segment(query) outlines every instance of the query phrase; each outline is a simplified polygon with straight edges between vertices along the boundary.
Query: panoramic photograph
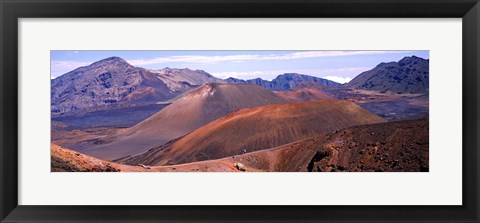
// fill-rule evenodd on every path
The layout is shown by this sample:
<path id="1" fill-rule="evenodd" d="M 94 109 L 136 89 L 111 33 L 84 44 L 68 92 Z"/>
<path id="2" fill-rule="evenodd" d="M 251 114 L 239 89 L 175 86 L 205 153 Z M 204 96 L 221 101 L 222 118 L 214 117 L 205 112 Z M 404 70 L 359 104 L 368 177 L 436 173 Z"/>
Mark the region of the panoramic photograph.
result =
<path id="1" fill-rule="evenodd" d="M 50 55 L 51 77 L 51 172 L 429 172 L 429 51 L 290 51 L 255 51 L 230 50 L 216 51 L 204 50 L 190 51 L 141 50 L 137 51 L 83 50 L 51 50 Z"/>

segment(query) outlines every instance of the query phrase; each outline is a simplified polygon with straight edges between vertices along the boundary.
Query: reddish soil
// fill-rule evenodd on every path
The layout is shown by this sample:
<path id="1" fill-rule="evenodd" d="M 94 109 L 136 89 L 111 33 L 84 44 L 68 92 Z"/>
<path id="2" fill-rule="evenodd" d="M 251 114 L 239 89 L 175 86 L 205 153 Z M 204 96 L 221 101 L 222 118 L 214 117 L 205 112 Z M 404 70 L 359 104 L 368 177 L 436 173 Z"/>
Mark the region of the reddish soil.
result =
<path id="1" fill-rule="evenodd" d="M 51 171 L 54 172 L 231 172 L 240 171 L 236 168 L 234 163 L 217 160 L 212 162 L 200 162 L 183 165 L 171 166 L 166 167 L 160 166 L 156 166 L 139 165 L 137 166 L 125 165 L 107 161 L 95 158 L 79 152 L 77 152 L 51 143 Z M 252 168 L 248 171 L 254 171 Z"/>
<path id="2" fill-rule="evenodd" d="M 354 103 L 335 100 L 324 100 L 320 101 L 313 101 L 271 105 L 239 110 L 214 121 L 200 128 L 177 140 L 171 142 L 142 154 L 120 161 L 124 163 L 130 164 L 169 165 L 194 162 L 232 156 L 254 151 L 267 149 L 304 139 L 323 133 L 329 132 L 352 126 L 384 122 L 385 120 L 363 109 Z"/>
<path id="3" fill-rule="evenodd" d="M 127 172 L 141 172 L 146 170 L 138 165 L 138 167 L 134 166 L 123 165 L 106 161 L 100 160 L 96 158 L 53 144 L 51 144 L 51 171 L 54 172 L 118 172 L 122 171 Z"/>
<path id="4" fill-rule="evenodd" d="M 274 93 L 290 102 L 297 102 L 315 100 L 334 100 L 335 98 L 319 90 L 310 88 L 303 88 L 305 89 L 301 89 L 293 91 L 274 91 Z"/>
<path id="5" fill-rule="evenodd" d="M 133 92 L 126 96 L 123 100 L 132 101 L 141 99 L 148 96 L 148 95 L 152 95 L 155 93 L 155 89 L 152 87 L 144 87 L 146 88 L 142 88 L 134 90 Z"/>

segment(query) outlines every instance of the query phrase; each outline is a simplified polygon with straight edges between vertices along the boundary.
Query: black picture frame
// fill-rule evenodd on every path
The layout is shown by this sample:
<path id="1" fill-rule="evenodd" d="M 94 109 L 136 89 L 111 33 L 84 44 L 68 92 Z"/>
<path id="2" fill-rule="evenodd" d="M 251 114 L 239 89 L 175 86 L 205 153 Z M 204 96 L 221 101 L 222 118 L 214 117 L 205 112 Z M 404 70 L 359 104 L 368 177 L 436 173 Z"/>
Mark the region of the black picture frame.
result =
<path id="1" fill-rule="evenodd" d="M 480 10 L 479 0 L 296 0 L 141 0 L 98 1 L 90 0 L 0 0 L 1 25 L 0 30 L 1 41 L 0 64 L 1 69 L 0 82 L 0 102 L 1 106 L 0 121 L 0 222 L 189 222 L 193 221 L 198 222 L 479 222 L 479 142 L 479 114 Z M 74 18 L 76 17 L 100 18 L 167 17 L 209 17 L 216 18 L 239 17 L 259 18 L 296 17 L 310 18 L 315 17 L 353 18 L 357 17 L 388 18 L 462 18 L 463 70 L 462 78 L 463 112 L 463 205 L 459 206 L 40 206 L 30 206 L 18 205 L 18 122 L 18 18 Z M 321 191 L 312 190 L 312 197 L 321 197 Z"/>

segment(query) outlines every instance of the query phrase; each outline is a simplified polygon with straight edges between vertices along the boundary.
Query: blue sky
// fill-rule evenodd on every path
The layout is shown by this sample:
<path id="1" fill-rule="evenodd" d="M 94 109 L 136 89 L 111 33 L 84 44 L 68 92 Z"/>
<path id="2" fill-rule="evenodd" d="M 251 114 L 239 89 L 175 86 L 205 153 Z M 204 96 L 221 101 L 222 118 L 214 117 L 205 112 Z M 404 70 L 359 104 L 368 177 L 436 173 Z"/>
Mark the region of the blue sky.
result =
<path id="1" fill-rule="evenodd" d="M 76 51 L 51 51 L 51 77 L 54 78 L 62 75 L 81 66 L 85 66 L 102 59 L 113 56 L 121 57 L 132 65 L 149 69 L 161 69 L 166 67 L 179 68 L 201 69 L 219 78 L 235 77 L 242 79 L 250 79 L 259 77 L 265 79 L 270 80 L 283 73 L 300 73 L 328 79 L 343 83 L 347 82 L 360 73 L 371 69 L 382 62 L 398 61 L 404 57 L 413 55 L 424 58 L 429 60 L 429 51 Z"/>

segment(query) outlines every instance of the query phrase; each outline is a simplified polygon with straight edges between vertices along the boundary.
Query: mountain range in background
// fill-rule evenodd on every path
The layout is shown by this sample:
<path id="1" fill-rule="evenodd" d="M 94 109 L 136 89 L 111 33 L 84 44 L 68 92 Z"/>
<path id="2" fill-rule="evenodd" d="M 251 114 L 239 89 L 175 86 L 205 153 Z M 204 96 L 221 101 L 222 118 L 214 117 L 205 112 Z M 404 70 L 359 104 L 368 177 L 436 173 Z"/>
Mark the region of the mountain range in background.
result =
<path id="1" fill-rule="evenodd" d="M 130 127 L 149 117 L 189 92 L 207 83 L 229 83 L 233 79 L 221 80 L 202 70 L 197 70 L 173 68 L 166 68 L 158 70 L 149 70 L 131 65 L 120 57 L 110 57 L 74 70 L 51 80 L 51 107 L 52 121 L 56 123 L 53 127 L 57 129 L 73 129 L 95 127 Z M 309 84 L 319 89 L 329 86 L 339 86 L 340 84 L 320 78 L 297 74 L 284 74 L 271 81 L 256 79 L 257 82 L 247 81 L 260 86 L 269 86 L 273 89 L 303 89 L 302 84 Z"/>
<path id="2" fill-rule="evenodd" d="M 271 81 L 260 79 L 244 80 L 232 78 L 221 80 L 202 70 L 196 70 L 172 68 L 166 68 L 158 70 L 149 70 L 131 65 L 120 57 L 111 57 L 96 62 L 88 66 L 81 67 L 56 78 L 51 81 L 51 110 L 53 115 L 94 110 L 103 110 L 139 106 L 155 103 L 166 103 L 170 100 L 201 85 L 209 83 L 228 83 L 255 84 L 273 90 L 288 90 L 293 89 L 300 84 L 306 82 L 318 83 L 323 86 L 329 87 L 340 86 L 339 83 L 311 76 L 293 73 L 283 74 Z"/>
<path id="3" fill-rule="evenodd" d="M 371 70 L 361 73 L 349 82 L 344 85 L 344 87 L 349 88 L 371 90 L 383 92 L 408 93 L 419 93 L 423 94 L 428 93 L 429 87 L 429 60 L 428 60 L 414 56 L 410 57 L 406 57 L 398 62 L 381 63 Z"/>
<path id="4" fill-rule="evenodd" d="M 397 62 L 381 63 L 373 69 L 362 73 L 346 84 L 342 85 L 335 82 L 311 76 L 293 73 L 279 75 L 270 82 L 259 78 L 248 80 L 229 78 L 223 80 L 216 78 L 205 71 L 188 69 L 168 68 L 157 70 L 149 70 L 131 65 L 119 57 L 112 57 L 101 60 L 88 66 L 80 67 L 51 81 L 51 109 L 53 128 L 58 129 L 82 129 L 94 127 L 130 127 L 149 117 L 167 106 L 187 93 L 207 83 L 230 83 L 241 84 L 248 83 L 255 84 L 274 91 L 278 95 L 289 101 L 321 100 L 328 99 L 342 99 L 355 97 L 349 89 L 367 90 L 371 91 L 401 93 L 428 94 L 429 60 L 413 56 L 404 58 Z M 390 120 L 407 118 L 418 112 L 411 109 L 400 110 L 401 115 L 394 115 L 379 104 L 359 103 L 362 107 Z"/>
<path id="5" fill-rule="evenodd" d="M 271 81 L 264 80 L 260 78 L 246 80 L 239 79 L 231 77 L 224 80 L 229 83 L 240 84 L 255 84 L 267 88 L 267 89 L 280 91 L 287 90 L 291 90 L 297 88 L 299 84 L 307 82 L 313 83 L 317 83 L 325 87 L 337 87 L 342 84 L 336 82 L 325 79 L 302 74 L 292 73 L 287 73 L 278 76 Z"/>
<path id="6" fill-rule="evenodd" d="M 51 85 L 51 111 L 53 116 L 57 116 L 77 112 L 83 112 L 105 110 L 149 105 L 154 104 L 168 104 L 183 94 L 204 84 L 213 83 L 255 84 L 276 91 L 287 91 L 308 88 L 322 89 L 338 87 L 400 93 L 428 93 L 429 61 L 418 57 L 413 56 L 404 58 L 398 62 L 381 63 L 373 69 L 362 73 L 348 83 L 342 85 L 333 81 L 307 75 L 292 73 L 283 74 L 270 81 L 259 78 L 247 80 L 232 78 L 221 80 L 202 70 L 196 70 L 172 68 L 166 68 L 158 70 L 149 70 L 131 65 L 119 57 L 112 57 L 101 60 L 90 65 L 78 68 L 52 80 Z"/>
<path id="7" fill-rule="evenodd" d="M 51 81 L 51 110 L 53 115 L 79 111 L 98 110 L 102 110 L 115 108 L 130 107 L 164 102 L 176 97 L 187 91 L 207 83 L 225 82 L 201 70 L 179 69 L 175 69 L 167 68 L 159 70 L 149 70 L 131 65 L 121 58 L 117 57 L 111 57 L 99 61 L 87 66 L 81 67 L 56 78 Z"/>

